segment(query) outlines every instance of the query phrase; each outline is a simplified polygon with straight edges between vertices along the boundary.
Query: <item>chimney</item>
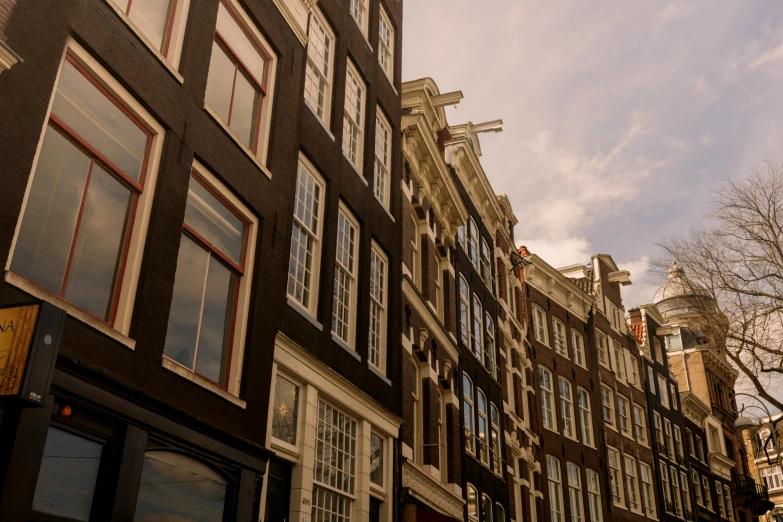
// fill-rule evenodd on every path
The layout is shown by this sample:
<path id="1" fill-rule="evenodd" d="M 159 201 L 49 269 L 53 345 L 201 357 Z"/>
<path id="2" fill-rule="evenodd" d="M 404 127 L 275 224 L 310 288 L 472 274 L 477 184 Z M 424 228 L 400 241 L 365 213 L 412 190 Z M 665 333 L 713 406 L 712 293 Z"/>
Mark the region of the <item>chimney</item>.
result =
<path id="1" fill-rule="evenodd" d="M 642 316 L 641 311 L 639 307 L 629 309 L 629 313 L 631 324 L 635 324 L 643 322 L 642 321 Z"/>
<path id="2" fill-rule="evenodd" d="M 530 255 L 531 255 L 527 249 L 526 246 L 521 246 L 518 248 L 518 252 L 522 257 L 526 257 Z"/>

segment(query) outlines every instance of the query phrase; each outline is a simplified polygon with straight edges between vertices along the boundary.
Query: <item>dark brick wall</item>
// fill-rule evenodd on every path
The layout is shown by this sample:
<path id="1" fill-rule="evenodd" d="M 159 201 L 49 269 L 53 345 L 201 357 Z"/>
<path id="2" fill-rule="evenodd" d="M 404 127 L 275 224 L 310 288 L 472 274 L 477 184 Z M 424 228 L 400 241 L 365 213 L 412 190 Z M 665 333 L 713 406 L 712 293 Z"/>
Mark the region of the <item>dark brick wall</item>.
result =
<path id="1" fill-rule="evenodd" d="M 400 148 L 400 90 L 402 3 L 396 1 L 385 4 L 396 34 L 395 81 L 393 87 L 377 63 L 379 1 L 370 1 L 368 37 L 372 51 L 349 12 L 347 2 L 339 0 L 323 0 L 317 4 L 335 33 L 336 41 L 333 85 L 329 128 L 335 139 L 331 138 L 313 113 L 307 108 L 301 110 L 297 121 L 300 128 L 299 150 L 312 162 L 326 182 L 326 191 L 317 320 L 323 325 L 320 331 L 290 307 L 283 307 L 279 324 L 280 331 L 361 389 L 386 408 L 396 413 L 400 411 L 400 383 L 405 381 L 401 361 L 395 348 L 399 342 L 400 287 L 397 283 L 400 279 L 401 258 L 399 253 L 401 210 L 400 172 L 402 168 Z M 361 360 L 357 360 L 331 339 L 338 208 L 340 201 L 348 207 L 360 224 L 358 298 L 358 311 L 355 346 Z M 368 362 L 370 248 L 373 240 L 383 248 L 389 260 L 388 281 L 389 285 L 386 375 L 394 383 L 391 387 L 368 368 Z M 342 153 L 343 120 L 346 70 L 349 57 L 366 83 L 364 149 L 362 173 L 368 184 L 363 181 Z M 390 183 L 392 220 L 373 195 L 373 167 L 375 144 L 375 117 L 379 105 L 392 125 L 392 170 Z M 293 205 L 277 216 L 282 232 L 278 242 L 287 252 L 290 245 Z M 305 62 L 294 62 L 287 65 L 300 74 L 304 74 Z M 301 98 L 303 86 L 298 86 L 296 95 Z"/>
<path id="2" fill-rule="evenodd" d="M 219 0 L 192 0 L 180 68 L 185 83 L 179 83 L 103 0 L 37 0 L 15 10 L 6 28 L 7 43 L 26 60 L 0 78 L 0 98 L 24 102 L 4 104 L 0 124 L 0 163 L 3 167 L 4 203 L 0 211 L 0 263 L 5 265 L 67 36 L 72 34 L 166 129 L 166 133 L 130 332 L 137 342 L 133 352 L 69 317 L 60 355 L 63 366 L 86 379 L 117 384 L 121 392 L 154 409 L 158 409 L 200 429 L 212 427 L 226 436 L 264 444 L 274 335 L 281 320 L 280 303 L 284 301 L 287 257 L 303 84 L 304 50 L 271 0 L 259 0 L 245 6 L 279 57 L 267 166 L 273 175 L 270 181 L 202 108 Z M 241 409 L 160 367 L 191 167 L 194 158 L 203 163 L 260 218 L 240 397 L 247 401 L 247 409 Z M 25 297 L 17 290 L 3 283 L 0 287 L 0 303 L 12 303 Z"/>

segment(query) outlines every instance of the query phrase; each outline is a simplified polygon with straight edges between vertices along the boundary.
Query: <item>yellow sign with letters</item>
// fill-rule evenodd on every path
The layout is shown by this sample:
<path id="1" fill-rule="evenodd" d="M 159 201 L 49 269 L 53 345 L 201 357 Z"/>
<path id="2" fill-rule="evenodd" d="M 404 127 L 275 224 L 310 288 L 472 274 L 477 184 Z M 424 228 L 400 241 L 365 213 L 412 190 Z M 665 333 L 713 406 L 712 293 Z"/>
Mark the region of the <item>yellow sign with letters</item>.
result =
<path id="1" fill-rule="evenodd" d="M 25 368 L 27 364 L 40 305 L 34 304 L 25 306 L 6 308 L 0 308 L 0 396 L 11 396 L 19 393 Z"/>

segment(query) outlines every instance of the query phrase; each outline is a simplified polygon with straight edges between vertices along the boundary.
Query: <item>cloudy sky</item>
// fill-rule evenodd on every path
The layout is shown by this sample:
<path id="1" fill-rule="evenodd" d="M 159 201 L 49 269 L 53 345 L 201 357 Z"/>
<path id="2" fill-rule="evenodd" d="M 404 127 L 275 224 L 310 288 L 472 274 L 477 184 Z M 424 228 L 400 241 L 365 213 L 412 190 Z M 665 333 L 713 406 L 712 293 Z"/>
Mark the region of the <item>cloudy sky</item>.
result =
<path id="1" fill-rule="evenodd" d="M 634 284 L 624 292 L 626 308 L 652 300 L 654 276 L 647 272 L 647 260 L 661 255 L 655 244 L 676 232 L 699 224 L 713 189 L 728 177 L 737 178 L 765 159 L 783 161 L 783 2 L 726 0 L 694 1 L 561 0 L 550 2 L 523 0 L 407 0 L 404 9 L 403 80 L 431 76 L 443 92 L 461 90 L 465 97 L 458 107 L 447 112 L 451 124 L 504 119 L 504 133 L 482 135 L 483 165 L 497 193 L 508 193 L 520 222 L 515 232 L 518 241 L 556 266 L 589 262 L 591 253 L 610 253 L 623 268 L 631 270 Z"/>

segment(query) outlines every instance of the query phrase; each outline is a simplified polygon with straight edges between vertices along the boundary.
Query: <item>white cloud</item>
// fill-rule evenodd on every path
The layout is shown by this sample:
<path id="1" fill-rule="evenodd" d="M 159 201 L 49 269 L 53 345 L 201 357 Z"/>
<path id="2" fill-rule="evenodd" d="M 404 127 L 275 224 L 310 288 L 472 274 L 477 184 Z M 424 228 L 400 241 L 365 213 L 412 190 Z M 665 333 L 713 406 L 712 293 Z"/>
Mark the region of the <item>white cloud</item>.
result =
<path id="1" fill-rule="evenodd" d="M 778 45 L 765 51 L 746 66 L 748 70 L 754 70 L 781 60 L 783 57 L 783 40 Z"/>
<path id="2" fill-rule="evenodd" d="M 626 310 L 645 304 L 651 303 L 658 286 L 651 278 L 650 269 L 650 260 L 648 256 L 643 256 L 636 260 L 623 263 L 618 263 L 618 268 L 629 271 L 632 284 L 622 288 L 623 302 Z"/>
<path id="3" fill-rule="evenodd" d="M 660 16 L 663 23 L 667 24 L 673 21 L 686 17 L 690 12 L 694 10 L 694 6 L 682 1 L 675 0 L 671 2 L 661 11 Z"/>
<path id="4" fill-rule="evenodd" d="M 518 242 L 519 246 L 524 245 L 531 254 L 535 254 L 544 260 L 553 267 L 558 268 L 575 264 L 585 264 L 589 263 L 591 256 L 591 252 L 589 244 L 585 238 L 575 237 L 570 237 L 554 240 L 538 237 L 540 238 L 524 238 Z"/>
<path id="5" fill-rule="evenodd" d="M 713 137 L 711 133 L 709 131 L 703 135 L 702 136 L 700 140 L 702 144 L 706 147 L 710 147 L 713 141 Z"/>

